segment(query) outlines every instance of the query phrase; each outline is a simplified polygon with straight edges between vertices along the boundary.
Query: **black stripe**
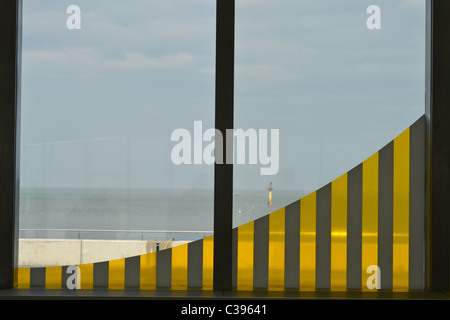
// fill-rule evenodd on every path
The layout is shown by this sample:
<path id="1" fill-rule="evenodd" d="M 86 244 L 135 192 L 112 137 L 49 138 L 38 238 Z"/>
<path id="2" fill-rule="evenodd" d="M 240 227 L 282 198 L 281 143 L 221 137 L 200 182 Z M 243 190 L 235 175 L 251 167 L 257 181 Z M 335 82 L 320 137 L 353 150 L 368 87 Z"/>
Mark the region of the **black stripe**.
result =
<path id="1" fill-rule="evenodd" d="M 157 252 L 156 267 L 156 288 L 171 288 L 171 280 L 172 258 L 172 249 L 170 248 L 163 250 Z"/>
<path id="2" fill-rule="evenodd" d="M 30 287 L 33 288 L 45 288 L 46 272 L 46 268 L 44 267 L 33 267 L 35 268 L 30 268 Z"/>
<path id="3" fill-rule="evenodd" d="M 299 200 L 285 207 L 285 288 L 295 289 L 299 289 L 299 274 L 300 266 L 299 264 L 300 254 L 300 200 Z"/>
<path id="4" fill-rule="evenodd" d="M 362 269 L 362 170 L 362 163 L 348 172 L 348 185 L 347 202 L 348 200 L 347 213 L 347 289 L 361 289 Z"/>
<path id="5" fill-rule="evenodd" d="M 61 284 L 61 288 L 67 288 L 67 282 L 68 278 L 74 274 L 74 272 L 67 273 L 67 270 L 69 266 L 62 266 Z M 75 271 L 77 269 L 76 265 L 75 267 Z"/>
<path id="6" fill-rule="evenodd" d="M 253 284 L 254 288 L 262 288 L 264 289 L 268 288 L 268 259 L 269 237 L 269 215 L 267 215 L 254 221 L 254 255 Z"/>
<path id="7" fill-rule="evenodd" d="M 379 180 L 378 201 L 378 265 L 380 268 L 381 274 L 380 281 L 381 289 L 392 289 L 393 269 L 393 171 L 394 143 L 391 142 L 379 151 L 379 167 L 378 176 Z"/>
<path id="8" fill-rule="evenodd" d="M 410 234 L 409 241 L 409 289 L 414 290 L 425 289 L 425 272 L 424 268 L 425 256 L 425 165 L 425 117 L 423 116 L 410 127 L 410 206 L 410 219 L 409 230 Z"/>
<path id="9" fill-rule="evenodd" d="M 234 228 L 232 231 L 232 286 L 233 288 L 237 288 L 237 251 L 238 243 L 237 245 L 238 239 L 238 228 Z"/>
<path id="10" fill-rule="evenodd" d="M 140 256 L 135 256 L 133 257 L 125 258 L 125 288 L 139 288 L 140 286 Z"/>
<path id="11" fill-rule="evenodd" d="M 109 263 L 110 262 L 106 261 L 104 262 L 94 263 L 93 266 L 93 287 L 96 288 L 106 288 L 108 287 L 109 279 Z"/>
<path id="12" fill-rule="evenodd" d="M 188 243 L 188 288 L 202 288 L 203 284 L 202 278 L 203 266 L 203 239 Z"/>
<path id="13" fill-rule="evenodd" d="M 316 234 L 316 289 L 330 289 L 331 265 L 331 182 L 317 191 Z"/>

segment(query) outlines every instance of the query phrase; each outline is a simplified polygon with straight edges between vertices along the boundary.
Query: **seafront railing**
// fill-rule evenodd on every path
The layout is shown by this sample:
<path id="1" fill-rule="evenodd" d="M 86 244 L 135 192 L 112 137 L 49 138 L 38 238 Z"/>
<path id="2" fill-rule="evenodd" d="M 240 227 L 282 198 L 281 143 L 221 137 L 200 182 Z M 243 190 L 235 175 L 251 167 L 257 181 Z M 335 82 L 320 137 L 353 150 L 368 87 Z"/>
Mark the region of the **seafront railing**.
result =
<path id="1" fill-rule="evenodd" d="M 175 240 L 194 240 L 204 238 L 213 234 L 213 231 L 207 230 L 136 230 L 114 229 L 72 229 L 56 228 L 52 229 L 48 228 L 24 228 L 19 230 L 19 238 L 41 238 L 45 239 L 52 238 L 75 239 L 91 239 L 134 240 L 167 240 L 171 239 Z"/>

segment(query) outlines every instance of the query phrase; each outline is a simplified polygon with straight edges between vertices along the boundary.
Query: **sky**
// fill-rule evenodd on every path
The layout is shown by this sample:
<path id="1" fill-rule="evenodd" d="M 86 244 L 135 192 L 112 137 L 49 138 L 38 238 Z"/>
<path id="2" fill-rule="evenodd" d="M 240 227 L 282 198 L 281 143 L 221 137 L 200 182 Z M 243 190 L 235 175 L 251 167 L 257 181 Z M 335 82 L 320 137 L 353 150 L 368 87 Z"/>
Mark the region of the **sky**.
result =
<path id="1" fill-rule="evenodd" d="M 21 184 L 26 187 L 129 188 L 213 188 L 213 165 L 174 165 L 170 157 L 172 148 L 171 133 L 180 127 L 193 131 L 194 121 L 202 121 L 204 130 L 214 127 L 215 33 L 215 0 L 122 1 L 114 0 L 24 0 L 23 17 L 21 156 Z M 280 137 L 279 172 L 273 176 L 260 176 L 260 165 L 235 165 L 234 188 L 264 190 L 271 181 L 275 189 L 295 191 L 315 190 L 356 166 L 393 139 L 422 115 L 425 109 L 425 0 L 236 0 L 235 87 L 235 128 L 279 129 Z M 69 30 L 66 25 L 68 5 L 77 4 L 81 10 L 81 30 Z M 366 25 L 368 5 L 377 4 L 381 10 L 381 30 L 369 30 Z"/>

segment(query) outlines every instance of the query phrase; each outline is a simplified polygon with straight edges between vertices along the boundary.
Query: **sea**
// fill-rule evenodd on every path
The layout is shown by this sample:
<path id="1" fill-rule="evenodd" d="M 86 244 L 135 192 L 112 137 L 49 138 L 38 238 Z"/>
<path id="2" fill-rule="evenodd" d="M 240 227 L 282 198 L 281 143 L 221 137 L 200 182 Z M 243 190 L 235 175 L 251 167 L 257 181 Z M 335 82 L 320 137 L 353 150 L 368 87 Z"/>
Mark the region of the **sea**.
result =
<path id="1" fill-rule="evenodd" d="M 193 240 L 205 237 L 213 234 L 213 211 L 214 203 L 213 190 L 185 189 L 107 189 L 29 188 L 21 188 L 19 200 L 19 238 L 60 239 L 100 239 L 123 240 Z M 271 206 L 268 202 L 268 190 L 235 190 L 233 197 L 233 228 L 261 217 L 277 210 L 301 198 L 309 192 L 281 191 L 273 191 Z"/>

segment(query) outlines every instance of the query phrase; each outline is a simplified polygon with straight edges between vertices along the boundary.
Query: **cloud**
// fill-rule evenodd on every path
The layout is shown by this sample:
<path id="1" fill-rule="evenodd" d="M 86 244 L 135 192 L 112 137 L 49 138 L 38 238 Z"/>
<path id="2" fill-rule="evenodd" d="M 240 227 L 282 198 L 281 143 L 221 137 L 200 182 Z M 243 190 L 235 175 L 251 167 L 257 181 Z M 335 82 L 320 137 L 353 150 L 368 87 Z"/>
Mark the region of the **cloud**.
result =
<path id="1" fill-rule="evenodd" d="M 121 58 L 105 58 L 97 49 L 90 47 L 81 47 L 68 50 L 36 50 L 24 52 L 24 59 L 26 66 L 31 68 L 54 69 L 62 71 L 67 70 L 76 70 L 80 68 L 85 71 L 87 70 L 112 71 L 118 70 L 125 71 L 130 71 L 144 69 L 160 69 L 183 68 L 193 66 L 195 62 L 194 56 L 185 52 L 171 53 L 159 57 L 133 52 L 128 52 Z"/>
<path id="2" fill-rule="evenodd" d="M 115 69 L 119 68 L 124 69 L 136 69 L 143 68 L 147 69 L 164 68 L 174 68 L 187 67 L 192 66 L 194 62 L 194 57 L 190 54 L 181 52 L 174 54 L 169 54 L 159 58 L 141 54 L 137 53 L 126 53 L 124 59 L 113 59 L 105 60 L 103 64 L 107 67 Z"/>

